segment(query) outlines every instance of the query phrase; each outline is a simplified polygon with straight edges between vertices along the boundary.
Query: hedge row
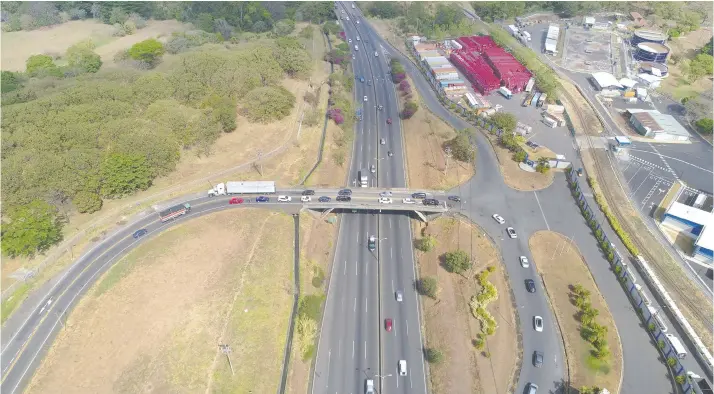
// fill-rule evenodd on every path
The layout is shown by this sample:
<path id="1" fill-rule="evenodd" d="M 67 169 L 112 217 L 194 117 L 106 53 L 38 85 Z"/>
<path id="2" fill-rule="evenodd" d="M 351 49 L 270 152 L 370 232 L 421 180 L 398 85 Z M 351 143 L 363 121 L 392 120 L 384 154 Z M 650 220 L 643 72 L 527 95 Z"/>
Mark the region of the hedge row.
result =
<path id="1" fill-rule="evenodd" d="M 593 190 L 594 198 L 599 207 L 606 217 L 610 225 L 630 253 L 634 256 L 639 256 L 639 250 L 634 244 L 629 236 L 621 226 L 618 220 L 610 210 L 605 200 L 599 191 L 595 191 L 599 188 L 597 182 L 588 176 L 588 182 L 592 190 Z"/>

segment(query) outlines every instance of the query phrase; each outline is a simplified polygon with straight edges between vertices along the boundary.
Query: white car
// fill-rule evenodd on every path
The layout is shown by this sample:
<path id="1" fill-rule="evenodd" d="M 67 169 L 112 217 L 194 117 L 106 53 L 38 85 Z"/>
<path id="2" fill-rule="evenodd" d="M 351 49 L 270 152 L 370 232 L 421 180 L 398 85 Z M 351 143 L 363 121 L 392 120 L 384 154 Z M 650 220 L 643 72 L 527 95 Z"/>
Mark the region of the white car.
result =
<path id="1" fill-rule="evenodd" d="M 369 101 L 368 100 L 367 96 L 364 96 L 363 101 L 365 102 Z"/>
<path id="2" fill-rule="evenodd" d="M 392 203 L 392 199 L 387 197 L 380 197 L 379 202 L 383 204 L 390 204 Z"/>
<path id="3" fill-rule="evenodd" d="M 280 195 L 279 197 L 278 195 L 278 201 L 281 202 L 291 202 L 291 197 L 289 196 Z"/>
<path id="4" fill-rule="evenodd" d="M 543 330 L 543 318 L 540 316 L 534 316 L 534 329 L 538 332 L 542 332 Z"/>
<path id="5" fill-rule="evenodd" d="M 398 302 L 402 302 L 403 298 L 402 292 L 400 291 L 396 291 L 395 294 L 397 303 Z"/>
<path id="6" fill-rule="evenodd" d="M 346 19 L 348 21 L 351 19 L 347 16 Z"/>
<path id="7" fill-rule="evenodd" d="M 513 228 L 512 227 L 508 227 L 507 230 L 508 236 L 513 239 L 517 238 L 517 234 Z"/>
<path id="8" fill-rule="evenodd" d="M 355 55 L 352 55 L 352 59 L 354 60 L 356 58 Z"/>
<path id="9" fill-rule="evenodd" d="M 523 268 L 528 268 L 529 266 L 529 262 L 526 256 L 520 256 L 519 261 L 520 259 L 520 263 Z"/>
<path id="10" fill-rule="evenodd" d="M 374 164 L 372 164 L 370 168 L 371 173 L 376 173 L 376 168 Z"/>
<path id="11" fill-rule="evenodd" d="M 504 224 L 505 223 L 505 219 L 499 215 L 497 214 L 493 214 L 492 216 L 494 220 L 500 224 Z"/>
<path id="12" fill-rule="evenodd" d="M 348 39 L 348 43 L 352 43 L 352 39 Z"/>
<path id="13" fill-rule="evenodd" d="M 410 198 L 403 198 L 402 203 L 405 204 L 415 204 L 416 202 Z"/>
<path id="14" fill-rule="evenodd" d="M 359 24 L 360 23 L 359 20 L 356 20 L 356 23 Z"/>
<path id="15" fill-rule="evenodd" d="M 301 201 L 304 202 L 309 202 L 311 201 L 311 197 L 309 196 L 301 196 Z"/>
<path id="16" fill-rule="evenodd" d="M 388 191 L 385 191 L 380 193 L 380 197 L 390 197 L 392 196 L 392 192 Z"/>
<path id="17" fill-rule="evenodd" d="M 400 360 L 399 363 L 399 375 L 402 376 L 407 376 L 407 367 L 406 360 Z"/>
<path id="18" fill-rule="evenodd" d="M 385 145 L 386 144 L 386 140 L 383 138 L 380 139 L 380 144 L 383 145 Z"/>
<path id="19" fill-rule="evenodd" d="M 368 394 L 373 394 L 375 393 L 374 388 L 374 381 L 371 379 L 367 379 L 366 384 L 366 389 L 365 393 Z"/>
<path id="20" fill-rule="evenodd" d="M 356 38 L 357 41 L 361 41 L 360 37 L 358 35 Z"/>
<path id="21" fill-rule="evenodd" d="M 378 52 L 375 51 L 375 57 L 378 57 Z"/>

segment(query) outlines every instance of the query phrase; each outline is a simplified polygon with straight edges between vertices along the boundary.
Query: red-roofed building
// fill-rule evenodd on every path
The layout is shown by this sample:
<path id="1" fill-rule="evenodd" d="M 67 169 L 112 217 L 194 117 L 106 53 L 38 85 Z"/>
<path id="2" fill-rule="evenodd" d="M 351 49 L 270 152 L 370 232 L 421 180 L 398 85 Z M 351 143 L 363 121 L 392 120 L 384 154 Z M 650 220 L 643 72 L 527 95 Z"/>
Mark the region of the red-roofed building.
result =
<path id="1" fill-rule="evenodd" d="M 532 75 L 513 55 L 498 47 L 494 47 L 486 49 L 483 55 L 485 59 L 492 68 L 496 76 L 501 79 L 505 86 L 514 93 L 516 93 L 524 90 Z"/>
<path id="2" fill-rule="evenodd" d="M 464 51 L 454 51 L 450 56 L 451 60 L 457 68 L 463 72 L 472 84 L 473 88 L 484 94 L 488 93 L 500 87 L 500 81 L 491 68 L 482 56 Z"/>

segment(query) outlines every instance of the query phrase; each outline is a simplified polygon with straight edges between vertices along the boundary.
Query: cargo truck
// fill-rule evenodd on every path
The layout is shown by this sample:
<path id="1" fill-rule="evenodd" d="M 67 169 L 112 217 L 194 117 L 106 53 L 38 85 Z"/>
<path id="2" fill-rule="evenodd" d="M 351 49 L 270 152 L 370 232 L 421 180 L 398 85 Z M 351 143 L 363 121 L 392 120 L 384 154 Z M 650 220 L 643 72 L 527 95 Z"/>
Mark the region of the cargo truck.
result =
<path id="1" fill-rule="evenodd" d="M 671 347 L 675 354 L 677 358 L 681 359 L 685 358 L 687 354 L 686 350 L 678 338 L 671 334 L 665 334 L 671 345 Z"/>
<path id="2" fill-rule="evenodd" d="M 212 197 L 224 195 L 247 194 L 274 194 L 276 190 L 274 181 L 229 181 L 227 182 L 218 184 L 213 188 L 208 190 L 208 197 Z"/>
<path id="3" fill-rule="evenodd" d="M 500 93 L 505 97 L 510 100 L 512 96 L 512 92 L 504 86 L 503 86 L 499 88 L 499 93 Z"/>
<path id="4" fill-rule="evenodd" d="M 539 97 L 537 104 L 536 103 L 536 107 L 542 107 L 546 100 L 548 94 L 544 93 Z"/>
<path id="5" fill-rule="evenodd" d="M 368 187 L 368 179 L 367 170 L 365 169 L 361 169 L 359 172 L 359 178 L 360 186 L 363 187 Z"/>
<path id="6" fill-rule="evenodd" d="M 185 204 L 180 204 L 159 212 L 161 222 L 165 222 L 186 214 L 191 211 L 191 207 L 189 203 L 183 203 Z"/>

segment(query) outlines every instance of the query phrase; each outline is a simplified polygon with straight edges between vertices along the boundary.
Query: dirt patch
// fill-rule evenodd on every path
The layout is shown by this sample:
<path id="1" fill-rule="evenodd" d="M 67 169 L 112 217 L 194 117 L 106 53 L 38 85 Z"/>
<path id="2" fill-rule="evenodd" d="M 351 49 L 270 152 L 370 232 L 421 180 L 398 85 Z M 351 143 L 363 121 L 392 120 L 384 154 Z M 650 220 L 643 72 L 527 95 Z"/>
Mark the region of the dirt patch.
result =
<path id="1" fill-rule="evenodd" d="M 324 294 L 327 280 L 330 276 L 331 266 L 333 255 L 334 243 L 337 237 L 337 226 L 328 222 L 326 219 L 321 220 L 308 213 L 300 215 L 301 237 L 301 259 L 300 263 L 301 275 L 301 296 Z M 307 393 L 308 383 L 310 378 L 312 358 L 304 361 L 300 353 L 297 333 L 293 345 L 286 393 Z M 327 217 L 335 217 L 334 214 Z"/>
<path id="2" fill-rule="evenodd" d="M 465 182 L 473 176 L 474 170 L 473 164 L 457 161 L 453 157 L 448 159 L 448 171 L 446 166 L 447 160 L 443 147 L 443 143 L 455 137 L 456 131 L 425 108 L 421 107 L 411 119 L 402 121 L 402 130 L 405 138 L 407 169 L 409 186 L 416 189 L 449 190 Z"/>
<path id="3" fill-rule="evenodd" d="M 60 333 L 31 383 L 28 392 L 47 392 L 59 387 L 72 387 L 76 393 L 120 392 L 194 392 L 206 390 L 212 377 L 216 391 L 240 380 L 241 387 L 256 392 L 274 392 L 278 385 L 284 342 L 292 300 L 291 289 L 292 267 L 292 218 L 288 215 L 269 213 L 263 210 L 242 209 L 213 214 L 185 222 L 149 240 L 118 263 L 94 285 L 66 321 L 66 328 Z M 228 343 L 233 347 L 232 359 L 236 374 L 233 382 L 224 358 L 219 357 L 217 343 Z"/>
<path id="4" fill-rule="evenodd" d="M 34 279 L 32 286 L 44 282 L 62 270 L 91 245 L 106 237 L 108 233 L 121 227 L 135 214 L 151 208 L 154 203 L 196 192 L 206 191 L 210 184 L 233 179 L 247 180 L 272 179 L 282 186 L 295 185 L 302 179 L 315 162 L 322 131 L 322 121 L 311 127 L 299 124 L 303 111 L 309 108 L 303 101 L 304 92 L 322 85 L 318 109 L 323 112 L 327 102 L 327 87 L 323 83 L 329 75 L 329 65 L 322 60 L 326 45 L 316 32 L 315 55 L 315 66 L 311 79 L 313 88 L 309 87 L 310 81 L 284 80 L 283 85 L 297 97 L 296 105 L 290 115 L 280 121 L 265 125 L 253 123 L 239 116 L 237 122 L 238 126 L 235 132 L 222 134 L 213 146 L 211 155 L 198 157 L 193 151 L 184 151 L 176 170 L 167 176 L 155 180 L 153 186 L 148 190 L 120 200 L 106 200 L 101 211 L 94 214 L 83 214 L 71 213 L 69 223 L 64 230 L 64 239 L 69 240 L 34 259 L 5 259 L 2 264 L 3 283 L 6 289 L 15 279 L 7 278 L 20 267 L 31 269 L 39 266 L 51 255 L 53 262 Z M 320 169 L 327 173 L 318 179 L 326 184 L 340 184 L 345 177 L 346 167 L 337 168 L 325 159 Z M 272 157 L 256 163 L 257 151 L 266 156 L 277 148 L 282 148 Z M 77 234 L 86 230 L 86 234 L 75 240 Z"/>
<path id="5" fill-rule="evenodd" d="M 543 280 L 550 298 L 550 302 L 565 340 L 565 349 L 571 372 L 571 386 L 576 387 L 589 386 L 606 387 L 616 394 L 622 378 L 622 348 L 614 321 L 605 301 L 598 289 L 582 256 L 568 238 L 558 233 L 547 231 L 538 231 L 529 238 L 529 245 L 536 267 Z M 589 291 L 593 308 L 599 311 L 596 321 L 609 329 L 606 336 L 611 353 L 608 363 L 600 364 L 591 357 L 592 346 L 580 336 L 580 323 L 577 319 L 578 309 L 570 299 L 570 286 L 579 284 Z"/>
<path id="6" fill-rule="evenodd" d="M 114 54 L 120 50 L 128 48 L 137 42 L 156 37 L 160 38 L 170 36 L 171 32 L 186 30 L 191 26 L 174 20 L 158 21 L 148 21 L 147 26 L 132 35 L 119 38 L 110 36 L 114 28 L 110 25 L 101 23 L 92 20 L 84 20 L 80 21 L 72 21 L 58 25 L 30 31 L 23 31 L 3 33 L 1 38 L 3 50 L 1 57 L 4 71 L 24 71 L 27 58 L 32 55 L 50 53 L 63 55 L 69 47 L 81 41 L 90 39 L 98 46 L 94 51 L 101 56 L 105 66 L 112 64 Z"/>
<path id="7" fill-rule="evenodd" d="M 435 393 L 465 393 L 482 392 L 486 393 L 507 392 L 511 385 L 517 365 L 518 354 L 515 313 L 510 296 L 511 292 L 501 264 L 501 257 L 494 245 L 477 226 L 455 219 L 440 219 L 423 228 L 425 234 L 436 236 L 437 245 L 430 253 L 416 252 L 420 277 L 430 276 L 436 278 L 440 289 L 437 300 L 422 296 L 425 331 L 425 346 L 439 349 L 445 357 L 440 364 L 430 366 L 430 390 Z M 487 309 L 496 320 L 498 327 L 494 335 L 488 337 L 487 342 L 491 357 L 486 357 L 484 352 L 477 352 L 472 342 L 481 331 L 478 321 L 471 315 L 469 304 L 471 297 L 478 293 L 480 288 L 474 276 L 490 265 L 497 269 L 489 276 L 489 280 L 497 288 L 498 298 L 490 303 Z M 443 269 L 438 260 L 444 252 L 462 249 L 472 256 L 475 265 L 463 276 L 449 273 Z M 414 234 L 421 234 L 421 224 L 414 224 Z"/>
<path id="8" fill-rule="evenodd" d="M 397 49 L 404 54 L 408 53 L 405 44 L 404 39 L 395 24 L 394 20 L 387 20 L 375 18 L 365 18 L 365 19 L 379 35 Z"/>
<path id="9" fill-rule="evenodd" d="M 521 191 L 533 191 L 545 189 L 553 183 L 555 171 L 551 170 L 544 174 L 536 172 L 528 172 L 519 168 L 519 164 L 512 159 L 513 154 L 508 150 L 499 146 L 496 137 L 488 134 L 488 138 L 497 156 L 502 176 L 505 184 L 513 189 Z"/>

